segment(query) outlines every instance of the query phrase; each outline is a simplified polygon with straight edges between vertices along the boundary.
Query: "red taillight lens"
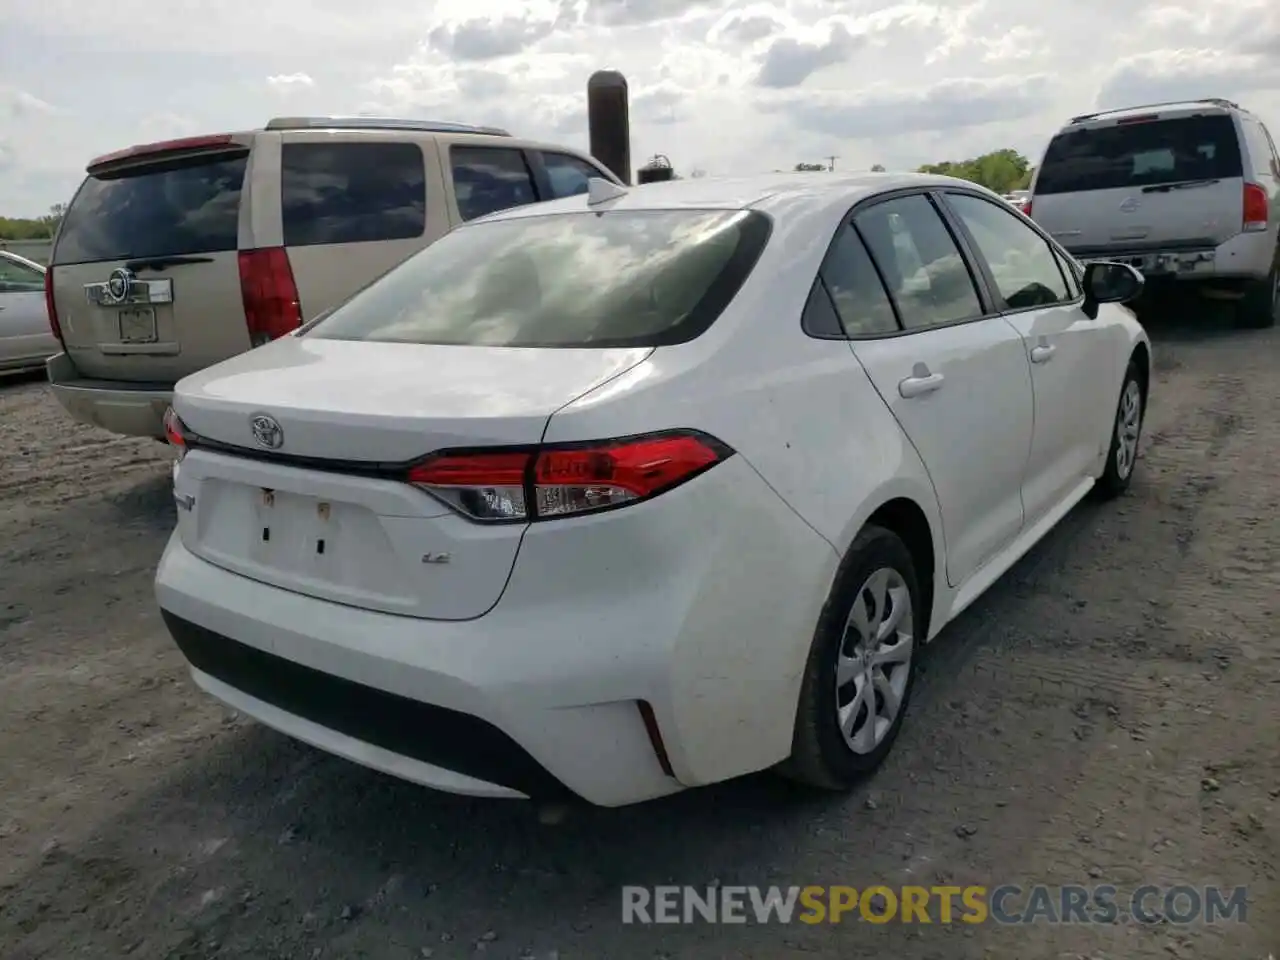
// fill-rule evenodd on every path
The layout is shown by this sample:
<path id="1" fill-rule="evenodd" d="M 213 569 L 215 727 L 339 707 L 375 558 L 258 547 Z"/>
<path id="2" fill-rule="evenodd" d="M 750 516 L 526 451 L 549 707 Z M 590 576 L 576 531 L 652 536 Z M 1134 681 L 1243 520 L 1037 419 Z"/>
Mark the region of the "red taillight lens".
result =
<path id="1" fill-rule="evenodd" d="M 175 412 L 172 407 L 168 407 L 164 416 L 163 423 L 166 440 L 176 450 L 180 460 L 188 450 L 185 426 Z"/>
<path id="2" fill-rule="evenodd" d="M 1267 229 L 1269 222 L 1270 205 L 1268 193 L 1261 185 L 1246 183 L 1243 188 L 1243 231 L 1248 232 L 1261 232 Z"/>
<path id="3" fill-rule="evenodd" d="M 1025 216 L 1031 217 L 1032 213 L 1032 201 L 1028 198 L 1022 205 L 1021 209 Z"/>
<path id="4" fill-rule="evenodd" d="M 407 480 L 433 493 L 472 519 L 488 521 L 537 520 L 588 513 L 644 500 L 675 487 L 731 455 L 732 450 L 713 438 L 691 432 L 657 434 L 585 445 L 551 446 L 528 452 L 494 451 L 437 455 L 410 469 Z"/>
<path id="5" fill-rule="evenodd" d="M 239 252 L 239 268 L 243 304 L 252 345 L 257 346 L 286 335 L 300 327 L 302 318 L 298 293 L 286 250 L 282 248 L 264 248 Z"/>
<path id="6" fill-rule="evenodd" d="M 55 302 L 53 280 L 54 271 L 52 267 L 48 267 L 44 275 L 44 291 L 48 321 L 52 332 L 65 349 L 65 344 L 58 317 Z"/>

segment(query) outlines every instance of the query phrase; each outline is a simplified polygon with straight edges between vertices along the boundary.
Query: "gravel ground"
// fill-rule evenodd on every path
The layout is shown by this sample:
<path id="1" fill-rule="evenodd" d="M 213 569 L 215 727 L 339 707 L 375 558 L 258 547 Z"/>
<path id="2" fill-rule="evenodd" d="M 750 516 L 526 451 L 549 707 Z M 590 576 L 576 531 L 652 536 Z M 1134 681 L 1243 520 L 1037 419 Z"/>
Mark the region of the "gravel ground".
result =
<path id="1" fill-rule="evenodd" d="M 71 424 L 37 379 L 0 385 L 0 956 L 27 957 L 547 957 L 628 960 L 890 955 L 902 958 L 1257 958 L 1280 951 L 1280 642 L 1273 619 L 1280 603 L 1280 487 L 1275 482 L 1280 419 L 1275 363 L 1280 331 L 1242 333 L 1200 316 L 1153 324 L 1158 378 L 1139 471 L 1130 495 L 1112 505 L 1084 505 L 939 639 L 926 657 L 912 715 L 889 763 L 865 790 L 841 799 L 802 797 L 764 775 L 622 811 L 576 810 L 556 826 L 541 823 L 530 805 L 443 797 L 327 756 L 232 715 L 195 689 L 157 616 L 150 577 L 173 519 L 165 448 Z M 622 925 L 621 884 L 1023 884 L 1248 884 L 1248 921 L 1211 925 L 870 925 Z"/>

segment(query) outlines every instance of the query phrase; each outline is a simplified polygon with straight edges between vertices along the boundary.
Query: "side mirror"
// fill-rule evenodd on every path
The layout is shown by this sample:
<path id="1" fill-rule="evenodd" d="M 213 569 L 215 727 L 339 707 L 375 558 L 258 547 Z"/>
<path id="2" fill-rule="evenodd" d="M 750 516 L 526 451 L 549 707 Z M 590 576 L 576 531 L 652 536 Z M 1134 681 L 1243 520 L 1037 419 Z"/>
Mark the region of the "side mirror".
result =
<path id="1" fill-rule="evenodd" d="M 1143 275 L 1135 268 L 1123 262 L 1090 262 L 1085 269 L 1083 284 L 1087 304 L 1122 303 L 1132 301 L 1142 293 L 1145 282 Z"/>

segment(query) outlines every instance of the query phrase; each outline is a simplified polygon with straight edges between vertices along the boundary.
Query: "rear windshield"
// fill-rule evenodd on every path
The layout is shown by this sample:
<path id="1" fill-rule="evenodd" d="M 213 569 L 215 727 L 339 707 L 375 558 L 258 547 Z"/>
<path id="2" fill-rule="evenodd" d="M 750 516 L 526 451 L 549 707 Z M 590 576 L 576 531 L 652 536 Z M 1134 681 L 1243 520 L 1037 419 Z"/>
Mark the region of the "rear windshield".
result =
<path id="1" fill-rule="evenodd" d="M 425 344 L 548 347 L 655 346 L 690 341 L 708 328 L 736 294 L 760 255 L 770 233 L 770 221 L 759 212 L 683 210 L 586 212 L 479 222 L 456 229 L 375 282 L 308 331 L 309 335 L 331 339 L 403 342 Z"/>
<path id="2" fill-rule="evenodd" d="M 68 264 L 115 260 L 202 254 L 237 249 L 239 201 L 247 163 L 247 152 L 238 155 L 171 161 L 162 165 L 150 165 L 119 175 L 87 178 L 70 205 L 61 224 L 52 264 Z"/>
<path id="3" fill-rule="evenodd" d="M 1210 115 L 1133 123 L 1100 128 L 1071 130 L 1057 135 L 1050 144 L 1035 183 L 1036 195 L 1160 185 L 1193 180 L 1234 178 L 1242 176 L 1242 163 L 1236 128 L 1228 115 Z"/>

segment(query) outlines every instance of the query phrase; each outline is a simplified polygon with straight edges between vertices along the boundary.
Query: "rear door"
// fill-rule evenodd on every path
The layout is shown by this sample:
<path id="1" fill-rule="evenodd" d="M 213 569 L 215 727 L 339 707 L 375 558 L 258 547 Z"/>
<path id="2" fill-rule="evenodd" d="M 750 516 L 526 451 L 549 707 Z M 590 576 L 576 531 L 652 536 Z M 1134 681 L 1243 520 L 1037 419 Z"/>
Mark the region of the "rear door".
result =
<path id="1" fill-rule="evenodd" d="M 238 136 L 201 138 L 150 147 L 94 165 L 65 212 L 51 258 L 55 299 L 67 352 L 82 375 L 97 379 L 166 383 L 250 347 L 241 293 L 237 255 L 242 195 L 249 170 L 253 133 Z"/>
<path id="2" fill-rule="evenodd" d="M 311 318 L 348 299 L 351 295 L 448 231 L 449 222 L 438 165 L 434 160 L 434 143 L 374 132 L 346 133 L 338 140 L 332 134 L 309 132 L 285 134 L 280 148 L 282 236 L 297 287 L 303 317 Z"/>
<path id="3" fill-rule="evenodd" d="M 1109 120 L 1084 121 L 1061 132 L 1050 143 L 1033 185 L 1032 216 L 1074 255 L 1106 257 L 1110 252 L 1212 248 L 1242 232 L 1243 165 L 1238 132 L 1232 116 L 1226 111 L 1207 109 L 1171 115 L 1156 113 Z"/>

